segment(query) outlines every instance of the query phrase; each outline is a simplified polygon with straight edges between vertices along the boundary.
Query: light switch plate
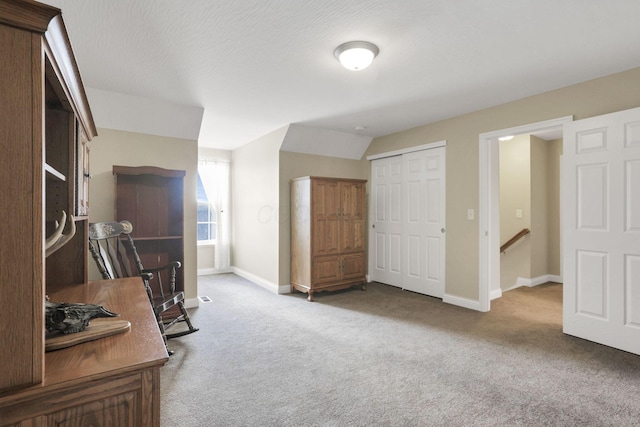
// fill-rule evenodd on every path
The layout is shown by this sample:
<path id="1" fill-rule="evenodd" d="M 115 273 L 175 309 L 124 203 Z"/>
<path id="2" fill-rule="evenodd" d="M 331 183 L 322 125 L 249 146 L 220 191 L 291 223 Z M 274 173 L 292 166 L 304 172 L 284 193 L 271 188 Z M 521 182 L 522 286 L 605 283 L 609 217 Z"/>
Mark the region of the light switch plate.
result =
<path id="1" fill-rule="evenodd" d="M 474 210 L 475 209 L 468 209 L 467 214 L 467 219 L 470 220 L 474 220 L 475 215 Z"/>
<path id="2" fill-rule="evenodd" d="M 521 219 L 523 217 L 523 213 L 522 209 L 517 209 L 516 212 L 516 217 L 517 219 Z"/>

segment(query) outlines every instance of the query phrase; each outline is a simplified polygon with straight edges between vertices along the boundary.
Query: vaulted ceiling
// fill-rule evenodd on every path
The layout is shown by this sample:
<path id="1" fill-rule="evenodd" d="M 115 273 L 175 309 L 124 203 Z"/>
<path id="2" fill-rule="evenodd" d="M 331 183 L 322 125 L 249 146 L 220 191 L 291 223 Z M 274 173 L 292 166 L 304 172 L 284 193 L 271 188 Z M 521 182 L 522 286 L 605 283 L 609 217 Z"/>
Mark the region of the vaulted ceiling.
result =
<path id="1" fill-rule="evenodd" d="M 201 126 L 196 130 L 200 146 L 233 149 L 291 123 L 372 138 L 640 66 L 640 1 L 636 0 L 268 0 L 46 0 L 50 4 L 61 8 L 85 84 L 92 93 L 113 93 L 120 97 L 203 109 Z M 349 40 L 365 40 L 375 43 L 381 51 L 370 68 L 356 72 L 343 69 L 334 57 L 334 48 Z M 100 127 L 102 118 L 97 114 L 96 121 Z"/>

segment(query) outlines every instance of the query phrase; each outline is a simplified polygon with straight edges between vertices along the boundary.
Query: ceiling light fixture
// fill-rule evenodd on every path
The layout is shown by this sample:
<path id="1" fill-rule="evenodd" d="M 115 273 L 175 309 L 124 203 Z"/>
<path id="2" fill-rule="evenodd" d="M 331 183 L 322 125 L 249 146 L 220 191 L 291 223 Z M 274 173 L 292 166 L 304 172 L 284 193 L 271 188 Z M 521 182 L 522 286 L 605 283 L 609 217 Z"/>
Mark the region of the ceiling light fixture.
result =
<path id="1" fill-rule="evenodd" d="M 356 71 L 364 69 L 368 67 L 379 52 L 378 47 L 372 43 L 364 41 L 351 41 L 342 44 L 336 48 L 334 53 L 336 57 L 345 68 Z"/>

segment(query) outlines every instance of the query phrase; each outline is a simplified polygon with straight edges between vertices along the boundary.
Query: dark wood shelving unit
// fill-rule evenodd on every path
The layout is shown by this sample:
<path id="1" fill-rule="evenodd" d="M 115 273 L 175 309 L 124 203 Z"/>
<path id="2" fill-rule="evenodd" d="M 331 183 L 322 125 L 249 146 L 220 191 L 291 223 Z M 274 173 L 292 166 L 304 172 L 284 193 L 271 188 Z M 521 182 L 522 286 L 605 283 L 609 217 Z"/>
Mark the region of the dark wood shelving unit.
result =
<path id="1" fill-rule="evenodd" d="M 115 217 L 117 221 L 127 220 L 133 224 L 132 236 L 142 262 L 145 268 L 154 268 L 175 261 L 180 261 L 184 266 L 184 177 L 186 173 L 184 170 L 173 170 L 152 166 L 120 166 L 115 165 L 112 170 L 115 177 L 116 193 Z M 182 268 L 177 271 L 176 286 L 177 290 L 184 290 L 184 274 Z M 163 281 L 169 279 L 163 277 Z"/>

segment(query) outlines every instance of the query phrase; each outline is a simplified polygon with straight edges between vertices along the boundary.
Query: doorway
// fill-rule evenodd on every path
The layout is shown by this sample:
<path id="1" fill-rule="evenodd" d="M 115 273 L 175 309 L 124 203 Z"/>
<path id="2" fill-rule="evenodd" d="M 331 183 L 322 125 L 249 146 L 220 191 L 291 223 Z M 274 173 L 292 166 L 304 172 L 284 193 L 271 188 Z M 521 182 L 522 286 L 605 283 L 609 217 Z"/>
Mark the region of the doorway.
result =
<path id="1" fill-rule="evenodd" d="M 499 298 L 507 291 L 523 286 L 531 287 L 550 282 L 561 282 L 560 273 L 560 178 L 559 173 L 562 148 L 562 132 L 558 130 L 541 133 L 517 135 L 499 138 L 500 198 L 500 288 L 491 289 L 491 299 Z"/>
<path id="2" fill-rule="evenodd" d="M 485 312 L 490 310 L 491 295 L 496 296 L 500 292 L 500 237 L 500 201 L 499 158 L 499 138 L 512 135 L 531 134 L 540 136 L 554 132 L 561 135 L 563 125 L 572 121 L 572 116 L 561 118 L 485 133 L 479 135 L 479 272 L 479 311 Z"/>

